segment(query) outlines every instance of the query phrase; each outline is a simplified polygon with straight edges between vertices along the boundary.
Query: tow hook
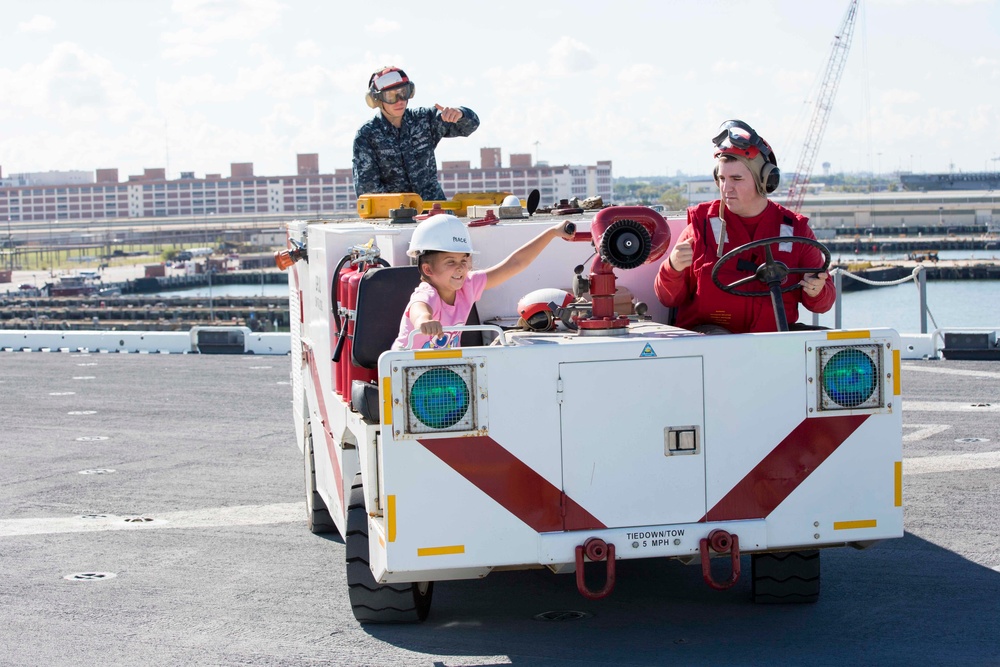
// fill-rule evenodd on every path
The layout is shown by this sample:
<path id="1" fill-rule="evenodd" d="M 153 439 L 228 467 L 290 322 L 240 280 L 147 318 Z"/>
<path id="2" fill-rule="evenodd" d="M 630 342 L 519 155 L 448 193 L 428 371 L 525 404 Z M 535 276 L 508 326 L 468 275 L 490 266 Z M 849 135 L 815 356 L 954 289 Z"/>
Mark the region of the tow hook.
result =
<path id="1" fill-rule="evenodd" d="M 700 547 L 703 578 L 710 587 L 716 590 L 726 590 L 736 584 L 740 576 L 740 557 L 738 536 L 721 529 L 716 529 L 710 533 L 707 538 L 700 539 Z M 710 547 L 713 552 L 721 554 L 730 553 L 732 572 L 730 579 L 722 583 L 716 582 L 713 578 L 711 570 L 711 558 L 709 552 Z"/>
<path id="2" fill-rule="evenodd" d="M 615 586 L 615 548 L 613 544 L 605 543 L 601 538 L 589 538 L 583 545 L 576 546 L 576 575 L 577 587 L 581 595 L 590 600 L 595 600 L 603 598 L 609 595 Z M 587 588 L 584 575 L 584 555 L 592 561 L 599 562 L 607 559 L 606 578 L 604 586 L 598 591 L 594 592 Z"/>

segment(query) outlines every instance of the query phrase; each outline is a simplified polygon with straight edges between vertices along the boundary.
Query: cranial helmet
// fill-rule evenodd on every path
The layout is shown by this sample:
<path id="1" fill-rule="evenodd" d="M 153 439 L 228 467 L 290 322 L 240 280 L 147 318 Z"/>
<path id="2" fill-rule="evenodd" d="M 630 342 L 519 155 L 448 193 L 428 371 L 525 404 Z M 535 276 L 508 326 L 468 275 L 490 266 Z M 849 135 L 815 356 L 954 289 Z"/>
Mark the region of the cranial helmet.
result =
<path id="1" fill-rule="evenodd" d="M 713 143 L 716 147 L 713 157 L 718 158 L 723 155 L 732 156 L 747 166 L 754 178 L 759 192 L 763 196 L 776 190 L 780 180 L 780 171 L 773 151 L 767 142 L 754 131 L 752 127 L 740 120 L 727 120 L 721 125 L 718 133 L 713 139 Z M 714 177 L 718 182 L 718 165 L 714 171 Z"/>
<path id="2" fill-rule="evenodd" d="M 368 84 L 368 90 L 366 94 L 366 102 L 370 108 L 376 108 L 380 103 L 388 101 L 386 91 L 395 91 L 393 97 L 397 99 L 411 99 L 415 93 L 415 85 L 408 78 L 404 71 L 394 66 L 385 66 L 371 75 Z M 395 103 L 394 99 L 389 103 Z"/>
<path id="3" fill-rule="evenodd" d="M 411 257 L 419 257 L 423 252 L 432 251 L 451 252 L 475 254 L 469 236 L 468 228 L 455 216 L 450 214 L 438 214 L 429 217 L 420 223 L 414 231 L 409 244 L 407 255 Z"/>

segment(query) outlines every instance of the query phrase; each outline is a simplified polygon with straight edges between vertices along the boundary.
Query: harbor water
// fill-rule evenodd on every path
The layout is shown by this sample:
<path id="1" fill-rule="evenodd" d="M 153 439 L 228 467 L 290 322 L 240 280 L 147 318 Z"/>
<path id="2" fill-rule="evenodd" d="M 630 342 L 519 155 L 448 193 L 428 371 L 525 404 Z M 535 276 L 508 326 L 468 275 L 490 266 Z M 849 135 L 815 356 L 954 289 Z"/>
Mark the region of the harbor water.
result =
<path id="1" fill-rule="evenodd" d="M 955 281 L 927 281 L 928 333 L 939 327 L 1000 327 L 1000 281 L 959 280 Z M 842 328 L 860 328 L 889 327 L 903 333 L 920 333 L 919 291 L 915 282 L 910 281 L 899 285 L 847 292 L 842 295 Z M 833 328 L 835 320 L 833 308 L 828 313 L 820 314 L 818 324 Z M 800 313 L 800 319 L 807 323 L 811 322 L 811 313 Z"/>

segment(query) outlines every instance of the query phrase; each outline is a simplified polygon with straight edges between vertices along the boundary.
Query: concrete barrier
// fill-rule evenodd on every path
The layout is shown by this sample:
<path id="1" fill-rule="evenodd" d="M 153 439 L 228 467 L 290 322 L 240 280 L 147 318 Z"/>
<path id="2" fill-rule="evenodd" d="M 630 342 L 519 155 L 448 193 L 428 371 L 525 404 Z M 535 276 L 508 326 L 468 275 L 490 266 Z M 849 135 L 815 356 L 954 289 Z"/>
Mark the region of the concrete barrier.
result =
<path id="1" fill-rule="evenodd" d="M 0 351 L 98 352 L 111 353 L 145 353 L 178 354 L 199 353 L 197 332 L 217 330 L 227 332 L 237 328 L 242 335 L 243 348 L 239 353 L 270 355 L 284 355 L 290 353 L 290 333 L 251 333 L 247 327 L 196 327 L 189 331 L 166 332 L 150 331 L 66 331 L 44 330 L 0 330 Z"/>

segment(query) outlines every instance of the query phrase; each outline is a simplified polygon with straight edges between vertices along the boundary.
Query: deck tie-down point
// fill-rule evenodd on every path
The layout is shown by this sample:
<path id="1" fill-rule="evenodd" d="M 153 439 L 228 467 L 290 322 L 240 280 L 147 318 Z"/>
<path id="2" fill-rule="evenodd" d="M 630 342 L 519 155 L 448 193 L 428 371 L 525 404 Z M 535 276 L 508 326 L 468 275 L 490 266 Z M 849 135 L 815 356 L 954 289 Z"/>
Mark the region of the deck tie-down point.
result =
<path id="1" fill-rule="evenodd" d="M 576 579 L 579 592 L 587 599 L 595 600 L 603 598 L 610 594 L 615 584 L 615 548 L 613 544 L 605 543 L 602 539 L 594 537 L 587 540 L 583 545 L 579 545 L 575 547 L 576 559 Z M 598 591 L 591 591 L 586 584 L 584 574 L 584 555 L 592 561 L 599 562 L 603 560 L 607 560 L 606 579 L 604 586 Z"/>
<path id="2" fill-rule="evenodd" d="M 715 529 L 707 537 L 700 540 L 700 548 L 703 578 L 710 587 L 716 590 L 726 590 L 736 584 L 740 576 L 740 557 L 738 536 L 721 529 Z M 711 560 L 709 549 L 720 554 L 731 553 L 732 574 L 728 581 L 720 583 L 714 580 L 711 570 Z"/>

